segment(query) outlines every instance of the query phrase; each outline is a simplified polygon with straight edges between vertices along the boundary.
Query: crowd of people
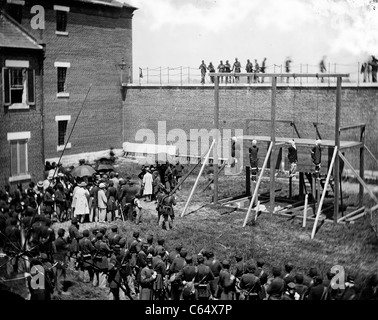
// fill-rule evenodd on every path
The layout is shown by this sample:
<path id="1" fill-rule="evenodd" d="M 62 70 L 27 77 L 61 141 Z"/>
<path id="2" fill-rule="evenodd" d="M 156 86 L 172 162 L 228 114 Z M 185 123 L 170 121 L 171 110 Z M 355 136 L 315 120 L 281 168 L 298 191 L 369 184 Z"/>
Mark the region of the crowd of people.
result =
<path id="1" fill-rule="evenodd" d="M 225 83 L 238 83 L 241 78 L 234 74 L 241 72 L 242 66 L 237 57 L 234 62 L 231 66 L 228 59 L 224 64 L 222 59 L 216 69 L 211 61 L 208 66 L 203 59 L 199 68 L 201 72 L 201 83 L 205 85 L 205 78 L 208 71 L 211 83 L 214 83 L 214 76 L 211 76 L 211 73 L 215 73 L 217 68 L 219 73 L 235 73 L 231 76 L 220 77 L 220 83 L 223 83 L 225 77 Z M 256 58 L 253 64 L 248 58 L 244 69 L 246 73 L 256 73 L 252 76 L 247 76 L 247 83 L 264 83 L 264 77 L 258 77 L 257 73 L 265 73 L 266 67 L 266 62 L 267 58 L 264 58 L 260 66 Z M 363 76 L 363 82 L 377 82 L 378 61 L 373 54 L 368 60 L 362 63 L 360 72 Z M 325 59 L 327 58 L 324 55 L 319 63 L 319 70 L 321 74 L 326 73 L 327 71 Z M 284 64 L 285 70 L 286 73 L 290 73 L 292 60 L 290 57 L 286 57 Z M 324 83 L 324 77 L 321 77 L 320 81 Z M 287 77 L 287 84 L 289 81 L 289 77 Z"/>
<path id="2" fill-rule="evenodd" d="M 230 260 L 218 259 L 215 253 L 205 248 L 195 253 L 189 244 L 168 245 L 164 237 L 148 233 L 143 239 L 136 230 L 131 234 L 120 233 L 113 220 L 119 218 L 140 224 L 142 218 L 140 202 L 143 196 L 148 201 L 155 201 L 159 217 L 164 216 L 162 227 L 170 229 L 173 224 L 175 199 L 172 193 L 180 180 L 184 167 L 180 164 L 157 164 L 143 167 L 139 175 L 140 183 L 127 176 L 123 179 L 114 172 L 93 175 L 90 179 L 75 179 L 61 166 L 49 169 L 46 180 L 36 184 L 30 183 L 25 191 L 20 184 L 12 193 L 8 187 L 0 191 L 0 257 L 8 257 L 6 265 L 8 279 L 28 272 L 28 291 L 31 299 L 42 300 L 71 293 L 64 286 L 68 269 L 85 283 L 108 290 L 110 299 L 117 300 L 314 300 L 376 300 L 378 296 L 378 275 L 372 274 L 363 286 L 355 283 L 357 274 L 347 273 L 344 288 L 336 288 L 330 283 L 335 274 L 328 272 L 324 278 L 316 268 L 312 268 L 306 273 L 298 271 L 292 263 L 268 268 L 262 259 L 249 259 L 245 261 L 240 253 L 230 253 Z M 114 225 L 82 230 L 80 223 L 86 221 L 108 221 Z M 45 278 L 45 287 L 32 286 L 32 279 L 37 274 L 35 270 L 42 272 Z M 53 225 L 54 221 L 71 221 L 67 231 L 61 227 L 55 233 Z M 4 273 L 0 279 L 0 290 L 3 285 Z M 87 205 L 80 202 L 89 198 Z"/>

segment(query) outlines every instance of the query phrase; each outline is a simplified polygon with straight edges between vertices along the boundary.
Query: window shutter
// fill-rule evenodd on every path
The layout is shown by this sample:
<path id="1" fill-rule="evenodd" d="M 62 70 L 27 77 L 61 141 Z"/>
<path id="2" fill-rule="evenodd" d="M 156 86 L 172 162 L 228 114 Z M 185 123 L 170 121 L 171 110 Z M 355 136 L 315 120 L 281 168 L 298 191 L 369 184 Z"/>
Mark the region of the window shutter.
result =
<path id="1" fill-rule="evenodd" d="M 11 103 L 10 86 L 11 82 L 10 73 L 10 69 L 8 68 L 2 68 L 2 73 L 3 77 L 2 81 L 3 83 L 3 100 L 4 106 L 9 106 Z"/>
<path id="2" fill-rule="evenodd" d="M 27 71 L 27 104 L 30 105 L 35 105 L 35 70 L 29 69 Z"/>

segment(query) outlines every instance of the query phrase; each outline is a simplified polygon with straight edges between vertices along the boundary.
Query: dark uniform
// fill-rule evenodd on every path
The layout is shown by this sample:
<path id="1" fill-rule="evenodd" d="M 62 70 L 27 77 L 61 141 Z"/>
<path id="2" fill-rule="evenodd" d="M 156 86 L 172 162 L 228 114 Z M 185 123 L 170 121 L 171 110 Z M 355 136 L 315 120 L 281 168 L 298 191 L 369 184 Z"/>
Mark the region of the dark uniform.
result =
<path id="1" fill-rule="evenodd" d="M 158 223 L 159 223 L 161 215 L 162 215 L 164 220 L 163 227 L 164 229 L 169 230 L 173 227 L 174 213 L 174 211 L 173 206 L 176 205 L 176 199 L 174 195 L 171 196 L 168 194 L 159 193 L 157 197 L 157 201 L 158 201 L 156 210 L 158 211 Z"/>
<path id="2" fill-rule="evenodd" d="M 208 300 L 211 295 L 210 287 L 209 282 L 213 280 L 214 280 L 214 276 L 209 266 L 204 265 L 204 260 L 203 256 L 199 256 L 197 262 L 198 260 L 197 273 L 195 281 L 196 295 L 196 296 L 198 300 Z"/>
<path id="3" fill-rule="evenodd" d="M 95 247 L 94 246 L 89 238 L 89 231 L 84 229 L 83 234 L 83 238 L 79 240 L 79 245 L 78 243 L 80 255 L 81 268 L 83 272 L 83 276 L 84 282 L 93 282 L 94 275 L 93 264 L 93 260 L 92 258 L 96 251 Z M 89 275 L 89 281 L 86 280 L 86 273 L 90 274 Z"/>
<path id="4" fill-rule="evenodd" d="M 218 292 L 218 297 L 220 296 L 220 300 L 232 300 L 233 296 L 235 292 L 235 277 L 231 274 L 229 269 L 230 265 L 228 261 L 224 260 L 222 264 L 223 269 L 220 271 L 219 276 L 219 286 L 218 291 L 219 289 L 220 294 Z"/>
<path id="5" fill-rule="evenodd" d="M 241 290 L 241 296 L 240 294 L 241 299 L 250 300 L 259 300 L 260 294 L 260 283 L 259 278 L 254 275 L 256 274 L 254 274 L 256 270 L 255 266 L 248 264 L 246 268 L 246 272 L 241 278 L 239 283 L 239 287 Z"/>
<path id="6" fill-rule="evenodd" d="M 70 248 L 69 246 L 70 252 L 70 266 L 71 270 L 75 270 L 77 265 L 76 261 L 78 254 L 79 249 L 78 246 L 78 242 L 82 237 L 82 236 L 79 231 L 79 227 L 77 218 L 75 216 L 72 220 L 71 224 L 68 229 L 70 240 Z"/>
<path id="7" fill-rule="evenodd" d="M 188 256 L 185 258 L 186 264 L 181 271 L 179 276 L 183 284 L 182 290 L 182 294 L 181 295 L 183 300 L 195 300 L 195 287 L 194 282 L 198 272 L 197 267 L 193 266 L 193 261 L 191 256 Z"/>
<path id="8" fill-rule="evenodd" d="M 61 295 L 63 287 L 62 281 L 65 280 L 66 276 L 67 260 L 67 255 L 69 251 L 69 245 L 64 237 L 65 231 L 64 229 L 59 229 L 58 232 L 58 237 L 55 241 L 54 243 L 55 247 L 55 252 L 53 257 L 55 262 L 56 264 L 57 262 L 56 269 L 55 281 L 57 293 Z"/>
<path id="9" fill-rule="evenodd" d="M 96 286 L 98 282 L 98 284 L 100 288 L 105 288 L 106 286 L 106 276 L 108 269 L 109 265 L 108 264 L 108 255 L 112 252 L 107 243 L 103 240 L 103 236 L 101 232 L 97 234 L 97 241 L 94 246 L 96 250 L 95 259 L 94 258 L 95 269 L 95 273 L 93 285 Z"/>
<path id="10" fill-rule="evenodd" d="M 217 290 L 218 286 L 220 272 L 222 269 L 222 265 L 219 260 L 215 259 L 213 253 L 211 252 L 207 252 L 206 256 L 207 254 L 208 259 L 205 261 L 205 265 L 209 266 L 214 276 L 214 279 L 210 281 L 209 285 L 210 285 L 211 294 L 215 297 L 216 297 Z"/>
<path id="11" fill-rule="evenodd" d="M 187 251 L 183 248 L 180 253 L 180 256 L 175 258 L 172 263 L 169 270 L 171 289 L 171 299 L 174 300 L 180 300 L 181 293 L 182 289 L 181 284 L 181 280 L 179 276 L 180 271 L 183 269 L 186 264 L 186 262 L 185 258 L 187 255 Z"/>

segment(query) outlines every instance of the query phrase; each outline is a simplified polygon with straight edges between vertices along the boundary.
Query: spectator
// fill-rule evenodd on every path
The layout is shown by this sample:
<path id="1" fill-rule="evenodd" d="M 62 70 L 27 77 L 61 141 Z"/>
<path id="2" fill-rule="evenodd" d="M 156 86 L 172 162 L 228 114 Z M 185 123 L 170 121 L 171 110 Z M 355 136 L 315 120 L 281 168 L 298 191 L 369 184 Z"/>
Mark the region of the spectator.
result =
<path id="1" fill-rule="evenodd" d="M 326 64 L 325 61 L 326 57 L 324 55 L 323 57 L 319 64 L 320 72 L 323 73 L 327 71 L 326 69 L 326 65 L 325 67 Z M 321 77 L 321 81 L 323 84 L 324 80 L 324 77 Z"/>
<path id="2" fill-rule="evenodd" d="M 247 63 L 245 69 L 247 73 L 252 73 L 253 71 L 253 65 L 250 61 L 250 59 L 247 59 Z M 247 79 L 247 81 L 250 85 L 251 81 L 251 76 L 248 76 Z"/>
<path id="3" fill-rule="evenodd" d="M 107 205 L 107 200 L 105 192 L 105 183 L 101 182 L 99 186 L 98 197 L 98 202 L 99 218 L 99 222 L 105 222 Z"/>
<path id="4" fill-rule="evenodd" d="M 221 73 L 225 72 L 225 65 L 224 65 L 222 60 L 220 60 L 220 62 L 217 68 L 219 73 Z M 223 83 L 223 76 L 220 76 L 220 82 Z"/>
<path id="5" fill-rule="evenodd" d="M 226 62 L 224 66 L 224 72 L 226 73 L 230 73 L 231 71 L 231 65 L 230 65 L 228 60 L 226 60 Z M 228 83 L 230 83 L 230 77 L 228 76 L 225 77 L 225 82 Z"/>
<path id="6" fill-rule="evenodd" d="M 378 65 L 378 61 L 373 54 L 371 57 L 371 62 L 370 60 L 369 65 L 371 65 L 372 81 L 373 83 L 377 82 L 377 77 Z"/>
<path id="7" fill-rule="evenodd" d="M 214 73 L 215 71 L 215 69 L 212 63 L 213 62 L 210 62 L 207 68 L 208 69 L 210 73 Z M 214 83 L 214 76 L 210 76 L 211 82 Z"/>
<path id="8" fill-rule="evenodd" d="M 260 72 L 260 68 L 256 58 L 255 60 L 255 65 L 254 72 L 255 70 L 254 80 L 255 84 L 257 82 L 261 82 L 259 81 L 259 77 L 256 77 L 258 76 L 255 74 Z"/>
<path id="9" fill-rule="evenodd" d="M 236 73 L 240 73 L 241 71 L 241 65 L 239 61 L 238 62 L 238 58 L 235 58 L 235 61 L 232 68 L 232 72 Z M 236 83 L 238 83 L 240 78 L 240 77 L 235 75 L 235 77 L 234 78 Z"/>
<path id="10" fill-rule="evenodd" d="M 265 57 L 262 62 L 260 69 L 261 74 L 262 73 L 265 73 L 266 66 L 266 62 L 267 58 Z M 264 83 L 264 77 L 262 77 L 261 82 L 262 83 Z"/>
<path id="11" fill-rule="evenodd" d="M 285 69 L 286 73 L 290 73 L 291 69 L 291 66 L 290 65 L 292 61 L 290 57 L 287 57 L 285 61 Z M 287 77 L 287 83 L 289 83 L 289 77 Z"/>
<path id="12" fill-rule="evenodd" d="M 202 62 L 200 66 L 199 67 L 200 71 L 201 69 L 201 84 L 205 84 L 205 79 L 207 67 L 205 63 L 204 64 L 204 60 L 202 60 Z"/>

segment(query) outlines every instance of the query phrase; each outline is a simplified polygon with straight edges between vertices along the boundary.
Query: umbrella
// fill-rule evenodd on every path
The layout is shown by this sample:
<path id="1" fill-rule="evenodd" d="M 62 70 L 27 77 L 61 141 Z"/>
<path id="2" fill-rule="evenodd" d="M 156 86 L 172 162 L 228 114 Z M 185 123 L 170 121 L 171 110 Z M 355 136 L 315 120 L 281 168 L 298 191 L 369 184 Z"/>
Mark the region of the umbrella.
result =
<path id="1" fill-rule="evenodd" d="M 98 171 L 114 171 L 114 167 L 112 166 L 113 165 L 107 164 L 102 163 L 98 165 L 97 170 Z"/>
<path id="2" fill-rule="evenodd" d="M 77 167 L 76 167 L 71 171 L 71 175 L 75 177 L 79 177 L 92 176 L 92 175 L 97 172 L 90 166 L 88 165 L 81 165 Z"/>

